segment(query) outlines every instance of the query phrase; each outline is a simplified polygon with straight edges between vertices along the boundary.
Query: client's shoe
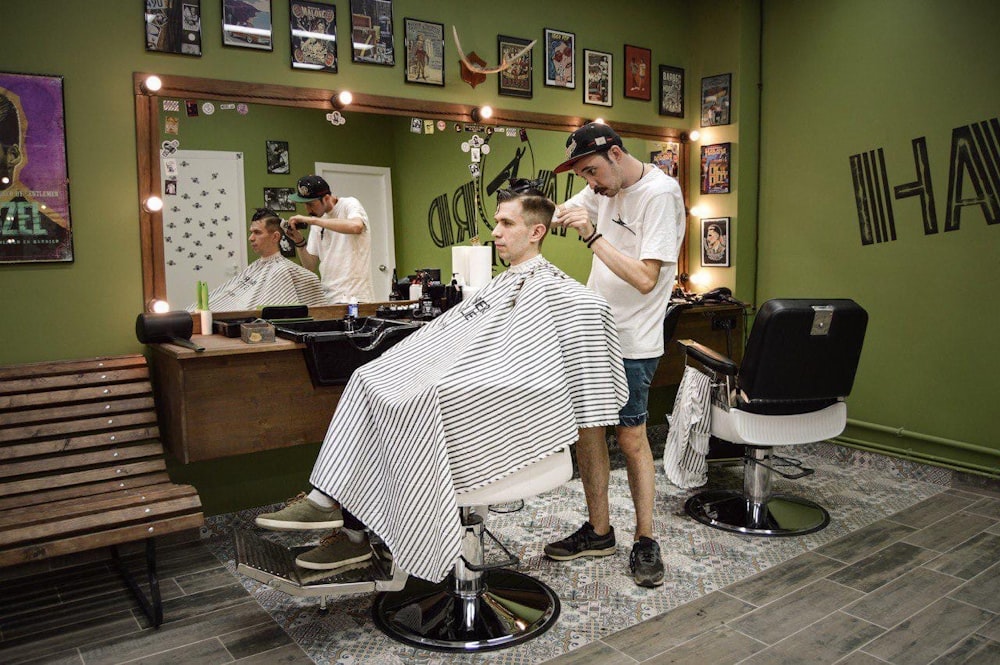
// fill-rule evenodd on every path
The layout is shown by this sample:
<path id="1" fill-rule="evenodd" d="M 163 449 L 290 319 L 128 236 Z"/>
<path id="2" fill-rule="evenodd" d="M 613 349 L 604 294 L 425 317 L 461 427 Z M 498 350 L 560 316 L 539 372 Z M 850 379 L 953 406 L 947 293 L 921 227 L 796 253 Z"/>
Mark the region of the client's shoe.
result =
<path id="1" fill-rule="evenodd" d="M 354 543 L 340 530 L 321 540 L 318 546 L 298 556 L 295 560 L 296 565 L 310 570 L 335 570 L 349 565 L 366 561 L 372 557 L 372 550 L 367 537 L 361 543 Z"/>
<path id="2" fill-rule="evenodd" d="M 589 521 L 574 533 L 566 538 L 544 546 L 544 554 L 551 559 L 559 561 L 571 560 L 583 556 L 606 556 L 614 554 L 616 550 L 616 544 L 613 526 L 606 535 L 597 535 Z"/>
<path id="3" fill-rule="evenodd" d="M 263 528 L 282 531 L 301 530 L 329 530 L 343 526 L 343 516 L 340 507 L 329 509 L 321 507 L 309 500 L 305 493 L 301 493 L 294 498 L 289 500 L 284 508 L 278 511 L 259 515 L 255 520 L 256 525 Z"/>
<path id="4" fill-rule="evenodd" d="M 661 557 L 659 545 L 656 541 L 642 535 L 634 544 L 630 556 L 630 571 L 637 585 L 645 587 L 655 587 L 663 584 L 665 568 Z"/>

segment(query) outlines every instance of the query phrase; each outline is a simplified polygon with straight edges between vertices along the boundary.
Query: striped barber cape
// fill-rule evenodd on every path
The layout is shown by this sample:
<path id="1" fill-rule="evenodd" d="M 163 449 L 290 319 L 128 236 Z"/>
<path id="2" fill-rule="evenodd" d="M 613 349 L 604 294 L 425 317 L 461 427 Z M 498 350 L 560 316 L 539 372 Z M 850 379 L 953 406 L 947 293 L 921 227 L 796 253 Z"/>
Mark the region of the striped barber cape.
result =
<path id="1" fill-rule="evenodd" d="M 577 441 L 578 428 L 618 424 L 618 412 L 629 397 L 617 333 L 607 302 L 539 256 L 496 277 L 471 300 L 462 302 L 373 361 L 355 371 L 343 393 L 310 478 L 312 485 L 338 500 L 386 542 L 399 566 L 410 574 L 431 581 L 441 581 L 459 556 L 462 530 L 455 495 L 498 480 Z"/>

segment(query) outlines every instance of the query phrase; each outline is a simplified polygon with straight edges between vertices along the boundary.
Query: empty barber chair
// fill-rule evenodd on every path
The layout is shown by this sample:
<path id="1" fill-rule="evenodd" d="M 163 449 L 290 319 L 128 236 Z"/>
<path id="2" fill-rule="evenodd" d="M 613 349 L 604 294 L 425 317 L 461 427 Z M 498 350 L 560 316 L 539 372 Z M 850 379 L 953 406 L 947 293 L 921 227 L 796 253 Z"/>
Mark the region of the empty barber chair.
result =
<path id="1" fill-rule="evenodd" d="M 487 505 L 515 502 L 553 489 L 569 481 L 572 475 L 571 451 L 564 449 L 485 487 L 458 494 L 457 498 L 465 531 L 460 560 L 446 579 L 436 584 L 410 576 L 402 590 L 378 594 L 373 607 L 373 613 L 377 626 L 391 637 L 408 644 L 432 650 L 459 652 L 487 651 L 512 646 L 538 636 L 554 624 L 560 612 L 559 598 L 547 585 L 529 576 L 506 568 L 519 562 L 484 526 Z M 489 538 L 505 554 L 505 561 L 485 562 L 485 538 Z"/>
<path id="2" fill-rule="evenodd" d="M 741 365 L 692 340 L 680 340 L 688 362 L 695 360 L 712 376 L 711 434 L 724 441 L 745 445 L 743 489 L 707 489 L 686 501 L 686 513 L 703 524 L 729 531 L 762 536 L 784 536 L 805 534 L 820 530 L 829 523 L 829 515 L 823 507 L 804 498 L 771 492 L 774 473 L 791 480 L 814 473 L 796 460 L 775 455 L 776 448 L 820 441 L 840 435 L 846 424 L 846 406 L 843 400 L 852 389 L 868 319 L 867 312 L 851 300 L 777 299 L 764 303 L 755 317 Z"/>

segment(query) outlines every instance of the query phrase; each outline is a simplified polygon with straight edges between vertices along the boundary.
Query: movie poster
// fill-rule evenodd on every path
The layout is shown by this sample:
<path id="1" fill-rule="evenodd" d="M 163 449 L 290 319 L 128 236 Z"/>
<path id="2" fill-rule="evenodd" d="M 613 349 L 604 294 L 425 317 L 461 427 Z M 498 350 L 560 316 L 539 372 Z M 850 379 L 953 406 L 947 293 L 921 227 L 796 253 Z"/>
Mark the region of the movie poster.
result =
<path id="1" fill-rule="evenodd" d="M 302 1 L 304 2 L 291 2 L 291 39 L 292 67 L 325 71 L 334 73 L 338 72 L 336 33 L 336 10 L 334 6 Z"/>
<path id="2" fill-rule="evenodd" d="M 68 171 L 67 167 L 62 77 L 26 75 L 0 72 L 0 263 L 45 262 L 70 262 L 74 259 L 70 218 Z"/>
<path id="3" fill-rule="evenodd" d="M 720 144 L 706 145 L 701 147 L 701 194 L 719 194 L 730 193 L 730 143 L 722 143 Z"/>
<path id="4" fill-rule="evenodd" d="M 146 50 L 197 56 L 201 56 L 201 31 L 200 0 L 145 0 Z"/>

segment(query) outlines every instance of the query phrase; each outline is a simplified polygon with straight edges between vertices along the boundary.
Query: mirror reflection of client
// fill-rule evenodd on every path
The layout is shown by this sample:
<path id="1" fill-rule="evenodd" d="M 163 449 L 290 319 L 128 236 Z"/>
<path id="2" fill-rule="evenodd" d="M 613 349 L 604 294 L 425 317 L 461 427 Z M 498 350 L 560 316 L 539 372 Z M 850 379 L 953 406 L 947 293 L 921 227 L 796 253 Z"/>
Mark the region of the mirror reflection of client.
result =
<path id="1" fill-rule="evenodd" d="M 555 267 L 539 254 L 556 206 L 530 181 L 514 181 L 509 189 L 499 191 L 493 236 L 498 255 L 511 266 L 481 289 L 474 299 L 465 300 L 353 373 L 337 407 L 310 478 L 314 489 L 278 511 L 257 516 L 257 526 L 280 530 L 327 530 L 345 527 L 296 559 L 298 566 L 315 570 L 334 570 L 372 557 L 365 526 L 381 537 L 399 567 L 410 575 L 436 582 L 442 580 L 461 553 L 461 523 L 455 494 L 493 482 L 576 442 L 579 428 L 599 428 L 618 423 L 618 413 L 629 397 L 617 331 L 608 302 Z"/>
<path id="2" fill-rule="evenodd" d="M 255 211 L 250 224 L 249 243 L 259 258 L 250 264 L 240 273 L 209 293 L 209 303 L 212 311 L 234 311 L 255 309 L 268 305 L 298 304 L 310 306 L 321 306 L 330 304 L 324 294 L 319 280 L 315 274 L 282 256 L 280 252 L 281 220 L 272 210 L 264 208 Z M 193 311 L 197 305 L 191 304 L 186 310 Z"/>

